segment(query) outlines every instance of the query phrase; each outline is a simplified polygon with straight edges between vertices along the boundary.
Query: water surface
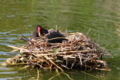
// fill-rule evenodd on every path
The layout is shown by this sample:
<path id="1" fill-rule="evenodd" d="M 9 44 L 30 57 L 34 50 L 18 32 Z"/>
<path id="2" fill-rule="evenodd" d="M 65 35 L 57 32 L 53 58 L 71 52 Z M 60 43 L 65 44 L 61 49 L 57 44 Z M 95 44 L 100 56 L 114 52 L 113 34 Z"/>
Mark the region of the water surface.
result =
<path id="1" fill-rule="evenodd" d="M 34 30 L 35 26 L 38 25 L 47 26 L 48 29 L 52 28 L 55 29 L 57 25 L 58 29 L 60 27 L 64 30 L 68 29 L 69 32 L 81 32 L 86 33 L 91 29 L 90 33 L 89 31 L 89 36 L 96 42 L 100 44 L 101 46 L 106 48 L 114 57 L 115 58 L 107 58 L 109 57 L 102 58 L 109 63 L 109 67 L 111 68 L 111 72 L 99 71 L 93 71 L 87 72 L 90 74 L 85 74 L 79 71 L 67 72 L 72 79 L 77 80 L 95 80 L 99 79 L 106 80 L 120 80 L 120 64 L 119 60 L 120 54 L 120 7 L 120 1 L 118 0 L 86 0 L 88 1 L 80 0 L 8 0 L 0 0 L 0 63 L 3 63 L 7 58 L 12 57 L 20 53 L 18 52 L 13 52 L 15 53 L 10 52 L 12 49 L 6 46 L 8 45 L 17 46 L 21 46 L 25 44 L 25 42 L 18 39 L 22 35 L 29 37 Z M 17 67 L 7 67 L 0 65 L 0 80 L 34 80 L 38 78 L 37 74 L 37 70 L 24 70 Z M 47 70 L 44 70 L 40 72 L 39 80 L 47 80 L 56 74 L 58 74 L 54 71 L 51 72 Z M 64 74 L 59 75 L 61 76 L 57 76 L 52 80 L 69 80 L 69 78 Z"/>

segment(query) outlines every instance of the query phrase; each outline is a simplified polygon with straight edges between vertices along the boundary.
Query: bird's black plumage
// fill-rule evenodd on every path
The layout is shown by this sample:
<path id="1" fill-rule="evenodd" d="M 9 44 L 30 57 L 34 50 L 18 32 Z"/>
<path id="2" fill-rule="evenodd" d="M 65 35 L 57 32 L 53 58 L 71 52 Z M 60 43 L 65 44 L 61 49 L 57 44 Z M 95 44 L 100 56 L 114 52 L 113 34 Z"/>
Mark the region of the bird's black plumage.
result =
<path id="1" fill-rule="evenodd" d="M 63 40 L 68 40 L 64 38 L 66 37 L 65 36 L 59 32 L 57 31 L 52 31 L 54 32 L 50 32 L 46 37 L 48 38 L 48 42 L 51 43 L 62 43 Z M 36 29 L 34 33 L 33 34 L 34 37 L 42 37 L 40 36 L 41 34 L 43 36 L 48 33 L 48 30 L 43 28 L 41 28 L 43 27 L 39 25 L 35 27 L 37 28 Z M 40 35 L 38 34 L 40 33 Z"/>
<path id="2" fill-rule="evenodd" d="M 65 36 L 59 32 L 51 32 L 50 34 L 46 36 L 48 38 L 48 42 L 51 43 L 62 43 L 63 40 L 68 40 L 64 38 L 66 37 Z"/>

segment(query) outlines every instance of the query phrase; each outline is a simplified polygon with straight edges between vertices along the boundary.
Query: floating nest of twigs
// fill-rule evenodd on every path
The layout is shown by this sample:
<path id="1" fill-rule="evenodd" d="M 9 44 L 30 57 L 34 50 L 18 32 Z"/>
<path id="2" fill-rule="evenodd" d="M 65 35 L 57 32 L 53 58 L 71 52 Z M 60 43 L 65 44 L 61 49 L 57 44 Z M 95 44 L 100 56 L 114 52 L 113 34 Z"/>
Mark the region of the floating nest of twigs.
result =
<path id="1" fill-rule="evenodd" d="M 66 69 L 70 70 L 71 69 L 81 69 L 81 68 L 93 70 L 95 69 L 97 70 L 101 70 L 110 71 L 110 69 L 108 67 L 106 62 L 101 59 L 102 56 L 105 55 L 112 57 L 109 52 L 108 52 L 103 48 L 99 45 L 91 40 L 89 37 L 82 33 L 80 33 L 76 32 L 78 33 L 71 33 L 67 36 L 65 37 L 69 40 L 68 41 L 64 41 L 61 43 L 50 43 L 46 42 L 49 40 L 45 37 L 41 38 L 38 38 L 34 40 L 29 40 L 28 39 L 27 44 L 23 45 L 25 46 L 20 47 L 8 46 L 14 49 L 14 51 L 20 50 L 21 55 L 16 56 L 12 58 L 8 58 L 5 63 L 7 65 L 24 65 L 28 67 L 39 67 L 41 69 L 58 69 L 62 71 Z"/>

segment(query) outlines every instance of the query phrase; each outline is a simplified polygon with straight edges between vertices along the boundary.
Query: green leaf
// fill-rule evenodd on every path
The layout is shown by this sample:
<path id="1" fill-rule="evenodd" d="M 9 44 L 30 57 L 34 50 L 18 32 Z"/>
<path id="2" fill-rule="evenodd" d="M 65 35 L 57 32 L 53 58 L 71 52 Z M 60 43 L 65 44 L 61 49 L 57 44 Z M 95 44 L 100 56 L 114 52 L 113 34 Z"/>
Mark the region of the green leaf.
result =
<path id="1" fill-rule="evenodd" d="M 55 55 L 58 54 L 58 49 L 53 49 Z"/>
<path id="2" fill-rule="evenodd" d="M 61 60 L 57 60 L 54 62 L 64 62 Z"/>

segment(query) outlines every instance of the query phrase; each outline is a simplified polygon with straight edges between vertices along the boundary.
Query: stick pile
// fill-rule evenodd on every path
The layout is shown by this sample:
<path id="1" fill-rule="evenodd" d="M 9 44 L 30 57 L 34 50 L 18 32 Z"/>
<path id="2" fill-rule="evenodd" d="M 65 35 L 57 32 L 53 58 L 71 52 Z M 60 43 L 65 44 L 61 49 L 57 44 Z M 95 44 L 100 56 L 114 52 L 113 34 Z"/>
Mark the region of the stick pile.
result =
<path id="1" fill-rule="evenodd" d="M 48 39 L 44 37 L 43 38 L 39 38 L 34 40 L 29 40 L 28 39 L 27 44 L 20 48 L 19 47 L 9 46 L 10 47 L 14 49 L 14 51 L 20 50 L 21 55 L 17 56 L 13 58 L 9 58 L 5 63 L 7 63 L 7 65 L 15 65 L 13 64 L 19 65 L 23 64 L 28 66 L 29 67 L 38 67 L 42 69 L 56 69 L 56 68 L 62 71 L 65 69 L 79 69 L 83 68 L 87 69 L 87 68 L 91 70 L 95 69 L 100 70 L 104 70 L 108 71 L 110 70 L 107 65 L 106 62 L 101 59 L 102 55 L 112 56 L 105 49 L 101 47 L 96 43 L 95 43 L 88 37 L 82 33 L 72 33 L 65 37 L 69 40 L 68 41 L 64 41 L 61 43 L 47 43 Z"/>

